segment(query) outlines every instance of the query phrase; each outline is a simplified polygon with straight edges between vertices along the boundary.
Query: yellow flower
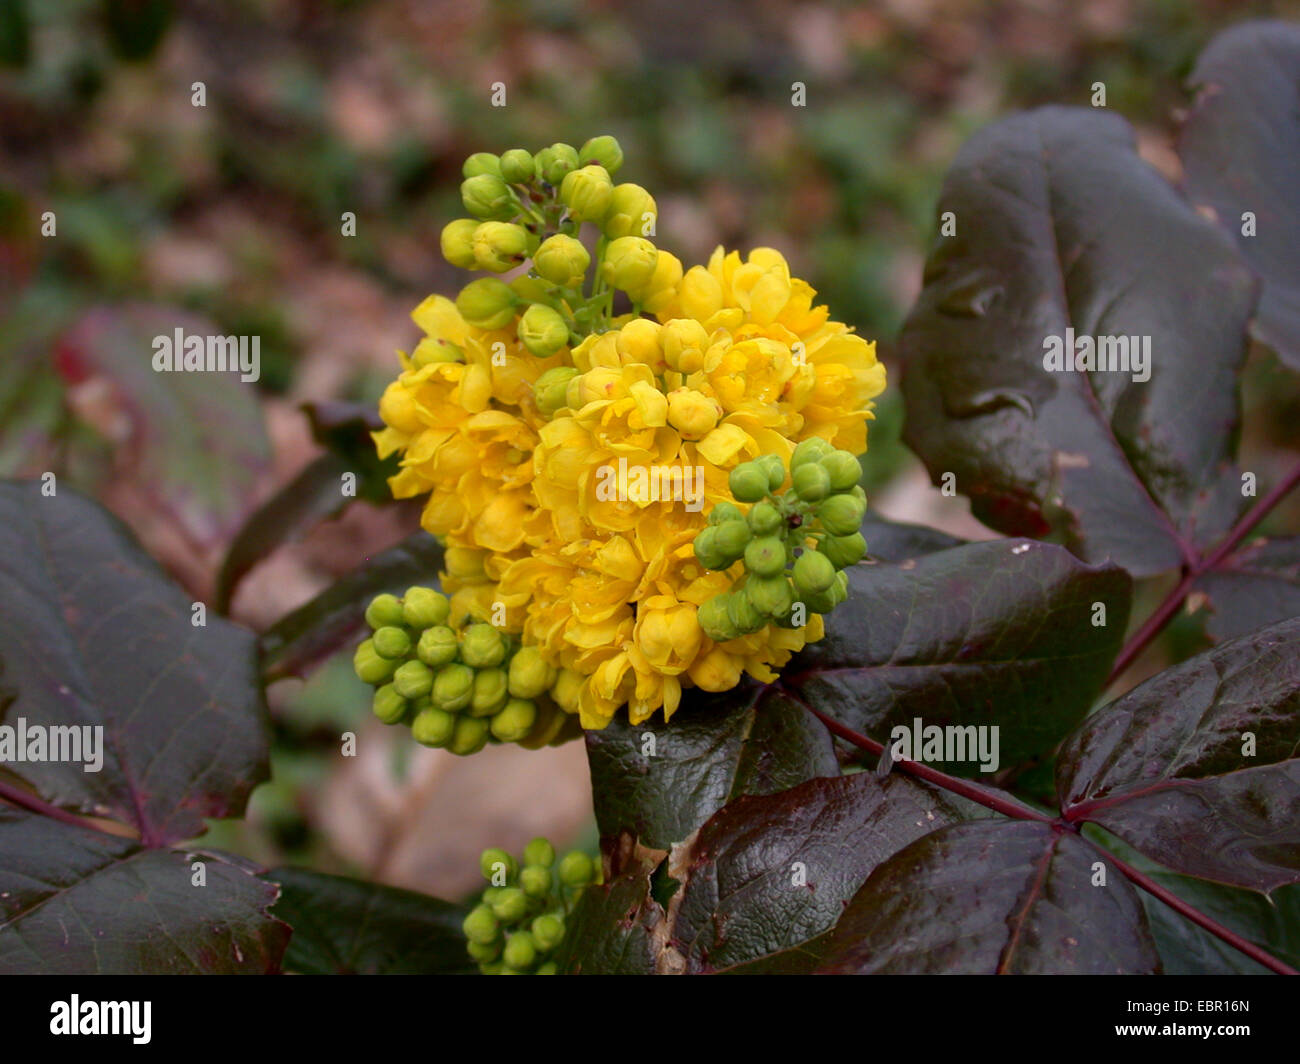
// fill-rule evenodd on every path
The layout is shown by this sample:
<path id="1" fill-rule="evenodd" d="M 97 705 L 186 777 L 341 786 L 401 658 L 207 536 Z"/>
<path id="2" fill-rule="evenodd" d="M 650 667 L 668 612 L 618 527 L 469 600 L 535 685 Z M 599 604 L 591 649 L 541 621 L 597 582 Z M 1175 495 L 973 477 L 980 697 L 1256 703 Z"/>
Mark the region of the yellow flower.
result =
<path id="1" fill-rule="evenodd" d="M 426 335 L 379 402 L 385 428 L 374 435 L 381 455 L 401 454 L 400 470 L 390 483 L 395 497 L 428 496 L 421 523 L 444 540 L 453 622 L 505 611 L 506 629 L 537 650 L 555 673 L 551 700 L 587 728 L 602 728 L 625 706 L 632 723 L 676 712 L 686 689 L 728 690 L 746 674 L 768 683 L 795 652 L 823 635 L 822 619 L 812 614 L 803 628 L 768 627 L 718 645 L 698 625 L 697 608 L 730 587 L 734 573 L 704 570 L 692 549 L 713 505 L 733 501 L 728 476 L 738 464 L 768 453 L 788 460 L 796 442 L 816 435 L 855 453 L 864 451 L 873 398 L 884 388 L 885 374 L 872 345 L 830 317 L 778 252 L 759 247 L 746 258 L 717 249 L 707 265 L 688 268 L 661 250 L 652 275 L 632 294 L 653 317 L 628 317 L 547 359 L 536 358 L 519 344 L 514 321 L 492 331 L 470 326 L 449 299 L 430 297 L 412 315 Z M 573 377 L 547 389 L 547 411 L 538 409 L 532 387 L 543 372 L 572 366 Z"/>

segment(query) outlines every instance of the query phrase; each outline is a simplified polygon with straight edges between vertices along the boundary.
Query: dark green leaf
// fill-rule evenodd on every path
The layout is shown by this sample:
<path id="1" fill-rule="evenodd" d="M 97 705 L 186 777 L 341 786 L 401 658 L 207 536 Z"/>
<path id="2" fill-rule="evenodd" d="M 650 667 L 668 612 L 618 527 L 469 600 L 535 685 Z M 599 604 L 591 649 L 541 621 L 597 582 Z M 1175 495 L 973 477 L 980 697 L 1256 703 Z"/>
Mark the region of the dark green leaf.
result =
<path id="1" fill-rule="evenodd" d="M 1227 562 L 1199 579 L 1195 587 L 1206 596 L 1204 606 L 1209 610 L 1206 631 L 1216 641 L 1237 637 L 1260 627 L 1300 615 L 1300 536 L 1259 540 L 1240 552 Z"/>
<path id="2" fill-rule="evenodd" d="M 364 610 L 373 597 L 384 592 L 402 593 L 411 585 L 436 586 L 438 573 L 442 566 L 443 550 L 435 538 L 423 532 L 417 532 L 358 567 L 304 605 L 285 616 L 262 636 L 263 674 L 267 682 L 293 675 L 303 675 L 360 633 L 364 625 Z"/>
<path id="3" fill-rule="evenodd" d="M 303 409 L 310 422 L 314 439 L 342 460 L 346 469 L 356 474 L 358 497 L 377 504 L 394 502 L 387 480 L 398 473 L 400 468 L 397 454 L 380 460 L 371 433 L 383 428 L 384 424 L 375 406 L 341 401 L 305 403 Z"/>
<path id="4" fill-rule="evenodd" d="M 1158 970 L 1159 959 L 1136 891 L 1114 867 L 1106 863 L 1103 885 L 1095 885 L 1103 853 L 1075 834 L 1038 821 L 988 820 L 954 825 L 926 835 L 878 867 L 854 897 L 828 942 L 823 972 L 871 974 L 1145 974 Z"/>
<path id="5" fill-rule="evenodd" d="M 999 540 L 962 546 L 894 565 L 858 565 L 850 571 L 850 597 L 828 617 L 826 638 L 809 646 L 785 668 L 782 684 L 827 715 L 884 743 L 896 726 L 911 729 L 917 717 L 927 726 L 998 725 L 1001 764 L 1014 764 L 1050 749 L 1080 721 L 1101 689 L 1125 630 L 1132 592 L 1127 574 L 1112 566 L 1089 568 L 1060 547 L 1027 541 Z M 969 757 L 948 767 L 967 774 L 979 768 Z M 1105 606 L 1104 626 L 1093 626 L 1097 602 Z"/>
<path id="6" fill-rule="evenodd" d="M 1300 160 L 1300 25 L 1281 21 L 1250 21 L 1233 27 L 1216 37 L 1201 55 L 1190 79 L 1200 90 L 1179 138 L 1189 195 L 1195 203 L 1210 207 L 1264 281 L 1254 326 L 1256 335 L 1274 349 L 1291 368 L 1300 369 Z M 1243 233 L 1245 211 L 1254 215 L 1254 233 Z"/>
<path id="7" fill-rule="evenodd" d="M 1052 107 L 1014 116 L 979 132 L 961 151 L 945 181 L 938 209 L 955 217 L 956 235 L 937 238 L 926 266 L 925 286 L 901 336 L 908 439 L 936 480 L 950 472 L 978 517 L 1004 532 L 1037 536 L 1054 533 L 1087 561 L 1110 560 L 1141 576 L 1175 568 L 1230 525 L 1243 502 L 1231 464 L 1238 420 L 1236 376 L 1245 355 L 1245 326 L 1255 304 L 1255 280 L 1228 236 L 1191 209 L 1163 178 L 1134 154 L 1132 131 L 1122 119 L 1103 111 Z M 1044 368 L 1046 338 L 1065 338 L 1068 327 L 1078 336 L 1150 338 L 1150 380 L 1135 381 L 1133 372 L 1051 372 Z"/>
<path id="8" fill-rule="evenodd" d="M 766 959 L 788 971 L 812 969 L 816 949 L 808 943 L 834 926 L 846 904 L 874 867 L 920 836 L 963 818 L 962 813 L 938 791 L 896 773 L 879 780 L 871 773 L 863 772 L 833 779 L 815 779 L 773 795 L 740 797 L 715 814 L 688 843 L 674 850 L 669 872 L 683 884 L 669 911 L 673 915 L 670 943 L 685 959 L 687 972 L 711 972 Z"/>
<path id="9" fill-rule="evenodd" d="M 254 381 L 241 381 L 239 372 L 156 372 L 152 366 L 154 337 L 173 338 L 179 328 L 187 338 L 217 336 L 220 330 L 211 322 L 174 309 L 143 305 L 91 309 L 60 340 L 57 355 L 60 371 L 72 385 L 99 377 L 109 384 L 120 411 L 131 421 L 132 481 L 163 511 L 172 515 L 191 540 L 203 544 L 222 542 L 234 533 L 249 510 L 261 476 L 269 467 L 270 454 Z"/>
<path id="10" fill-rule="evenodd" d="M 287 485 L 258 508 L 240 530 L 226 555 L 219 573 L 215 593 L 215 605 L 218 612 L 227 613 L 235 587 L 244 575 L 288 539 L 341 510 L 352 499 L 341 494 L 341 476 L 350 471 L 346 462 L 336 454 L 328 453 L 318 457 L 308 465 Z"/>
<path id="11" fill-rule="evenodd" d="M 672 971 L 666 966 L 673 957 L 662 946 L 666 929 L 664 910 L 651 896 L 650 877 L 654 869 L 653 856 L 638 852 L 632 856 L 622 871 L 607 883 L 586 888 L 566 923 L 566 935 L 555 957 L 560 972 L 571 974 L 655 974 L 657 970 Z"/>
<path id="12" fill-rule="evenodd" d="M 278 894 L 275 886 L 259 879 L 249 864 L 225 854 L 146 849 L 136 841 L 0 806 L 0 951 L 0 972 L 8 974 L 110 974 L 267 973 L 277 971 L 290 929 L 267 912 Z M 203 864 L 203 885 L 195 885 L 195 861 Z"/>
<path id="13" fill-rule="evenodd" d="M 46 498 L 37 482 L 0 482 L 0 659 L 3 685 L 17 695 L 5 715 L 5 723 L 102 729 L 102 770 L 88 772 L 83 761 L 24 761 L 6 766 L 51 803 L 135 826 L 145 845 L 155 846 L 195 836 L 204 830 L 204 819 L 241 815 L 252 787 L 268 777 L 268 720 L 258 681 L 255 642 L 250 633 L 213 615 L 196 628 L 190 598 L 142 551 L 125 528 L 97 504 L 65 488 Z"/>
<path id="14" fill-rule="evenodd" d="M 303 974 L 462 974 L 478 971 L 469 958 L 461 928 L 467 909 L 430 896 L 393 887 L 319 873 L 307 869 L 282 867 L 265 875 L 283 888 L 273 913 L 294 929 L 284 961 L 285 970 Z"/>
<path id="15" fill-rule="evenodd" d="M 817 776 L 838 776 L 839 769 L 827 731 L 810 713 L 774 688 L 747 682 L 719 696 L 690 690 L 670 723 L 632 725 L 624 718 L 616 718 L 604 730 L 586 732 L 598 826 L 605 839 L 627 833 L 649 847 L 665 850 L 684 839 L 727 802 L 743 794 L 771 794 Z"/>
<path id="16" fill-rule="evenodd" d="M 877 561 L 898 562 L 962 545 L 964 541 L 935 529 L 924 526 L 891 521 L 881 517 L 873 512 L 868 512 L 863 522 L 861 531 L 868 545 L 868 555 Z"/>
<path id="17" fill-rule="evenodd" d="M 1064 747 L 1058 760 L 1057 787 L 1063 813 L 1072 820 L 1096 822 L 1173 871 L 1268 893 L 1279 886 L 1300 880 L 1300 621 L 1296 618 L 1227 642 L 1153 677 L 1090 718 Z M 1255 746 L 1249 754 L 1247 735 Z"/>

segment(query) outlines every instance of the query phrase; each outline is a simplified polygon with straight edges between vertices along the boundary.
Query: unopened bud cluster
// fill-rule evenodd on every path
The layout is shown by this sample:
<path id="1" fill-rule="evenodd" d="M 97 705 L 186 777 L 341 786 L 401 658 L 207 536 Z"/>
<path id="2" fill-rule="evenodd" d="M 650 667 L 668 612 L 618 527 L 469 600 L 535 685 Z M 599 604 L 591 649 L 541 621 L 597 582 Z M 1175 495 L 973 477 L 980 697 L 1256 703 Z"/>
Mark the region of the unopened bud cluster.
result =
<path id="1" fill-rule="evenodd" d="M 682 279 L 682 265 L 675 256 L 659 250 L 647 237 L 654 234 L 658 208 L 653 197 L 641 185 L 612 181 L 624 158 L 616 138 L 599 135 L 578 148 L 559 142 L 534 154 L 518 147 L 499 155 L 483 152 L 470 156 L 463 166 L 462 201 L 470 217 L 450 221 L 441 234 L 442 255 L 456 267 L 500 274 L 531 264 L 509 283 L 493 277 L 472 281 L 457 296 L 456 306 L 467 323 L 489 331 L 513 326 L 523 347 L 538 357 L 551 357 L 583 337 L 610 326 L 613 291 L 623 291 L 634 304 L 652 313 Z M 579 237 L 582 223 L 590 223 L 598 232 L 594 257 Z"/>
<path id="2" fill-rule="evenodd" d="M 557 862 L 555 849 L 547 839 L 538 837 L 525 847 L 522 863 L 502 849 L 486 849 L 480 857 L 480 872 L 492 884 L 484 891 L 480 902 L 466 917 L 461 927 L 468 941 L 468 953 L 478 964 L 483 974 L 557 974 L 557 966 L 553 958 L 564 937 L 567 919 L 583 888 L 600 880 L 600 866 L 583 851 L 572 851 Z"/>
<path id="3" fill-rule="evenodd" d="M 372 710 L 385 724 L 407 724 L 417 742 L 461 755 L 474 754 L 490 742 L 514 742 L 537 747 L 559 738 L 568 718 L 546 695 L 557 677 L 535 647 L 523 647 L 490 624 L 475 622 L 459 628 L 450 625 L 450 603 L 446 596 L 428 587 L 411 587 L 402 598 L 381 593 L 370 604 L 364 616 L 373 633 L 356 648 L 353 665 L 359 678 L 375 687 Z"/>
<path id="4" fill-rule="evenodd" d="M 761 629 L 770 622 L 788 628 L 805 623 L 807 613 L 826 614 L 847 597 L 848 579 L 844 570 L 864 558 L 867 546 L 859 530 L 865 513 L 865 494 L 859 485 L 860 465 L 853 453 L 836 449 L 817 436 L 796 445 L 788 468 L 779 456 L 769 454 L 738 466 L 730 473 L 730 489 L 737 502 L 752 504 L 746 513 L 730 502 L 716 505 L 694 543 L 695 556 L 707 570 L 725 570 L 742 561 L 744 571 L 729 590 L 705 602 L 698 610 L 699 625 L 710 640 L 725 642 Z"/>

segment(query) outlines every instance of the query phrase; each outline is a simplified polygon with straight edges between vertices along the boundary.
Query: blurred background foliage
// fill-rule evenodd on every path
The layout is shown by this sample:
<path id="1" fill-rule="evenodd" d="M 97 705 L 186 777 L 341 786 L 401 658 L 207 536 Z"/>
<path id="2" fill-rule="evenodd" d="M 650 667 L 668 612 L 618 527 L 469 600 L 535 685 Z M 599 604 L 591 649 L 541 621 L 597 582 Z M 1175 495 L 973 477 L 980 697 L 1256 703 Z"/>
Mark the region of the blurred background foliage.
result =
<path id="1" fill-rule="evenodd" d="M 1137 128 L 1144 156 L 1177 181 L 1172 145 L 1193 59 L 1218 29 L 1247 17 L 1296 15 L 1297 5 L 1259 0 L 884 0 L 880 2 L 464 0 L 0 0 L 0 475 L 33 475 L 49 469 L 108 503 L 197 597 L 210 597 L 223 554 L 243 519 L 317 453 L 301 403 L 345 399 L 372 404 L 415 335 L 407 313 L 428 292 L 453 294 L 465 279 L 439 258 L 438 232 L 459 210 L 460 163 L 470 152 L 618 135 L 629 159 L 620 177 L 647 185 L 660 202 L 658 241 L 691 265 L 716 247 L 777 246 L 841 318 L 880 342 L 884 356 L 917 290 L 942 173 L 971 131 L 1011 111 L 1046 103 L 1089 104 L 1095 82 Z M 274 781 L 258 790 L 247 823 L 217 826 L 217 842 L 271 864 L 292 860 L 453 896 L 474 886 L 477 850 L 549 832 L 559 845 L 594 840 L 581 744 L 535 754 L 502 747 L 460 763 L 440 752 L 408 748 L 369 718 L 365 689 L 338 659 L 303 684 L 289 680 L 270 691 L 278 734 Z M 232 615 L 259 630 L 413 527 L 414 510 L 358 503 L 266 560 L 241 586 Z M 129 383 L 161 318 L 216 332 L 260 336 L 263 375 L 256 385 L 144 396 Z M 941 499 L 899 442 L 901 403 L 892 389 L 879 405 L 866 481 L 882 512 L 980 536 L 961 501 Z M 1267 483 L 1300 416 L 1296 382 L 1258 353 L 1244 386 L 1252 430 L 1242 445 Z M 361 757 L 339 757 L 339 732 L 359 732 Z M 189 477 L 196 497 L 178 505 L 176 485 Z M 506 107 L 490 105 L 493 82 L 506 84 Z M 792 107 L 792 83 L 806 86 L 806 107 Z M 342 235 L 344 212 L 356 214 L 355 236 Z M 1179 623 L 1177 638 L 1196 643 L 1195 626 Z M 54 212 L 55 236 L 42 236 L 44 212 Z M 205 106 L 193 104 L 194 82 L 204 83 Z"/>

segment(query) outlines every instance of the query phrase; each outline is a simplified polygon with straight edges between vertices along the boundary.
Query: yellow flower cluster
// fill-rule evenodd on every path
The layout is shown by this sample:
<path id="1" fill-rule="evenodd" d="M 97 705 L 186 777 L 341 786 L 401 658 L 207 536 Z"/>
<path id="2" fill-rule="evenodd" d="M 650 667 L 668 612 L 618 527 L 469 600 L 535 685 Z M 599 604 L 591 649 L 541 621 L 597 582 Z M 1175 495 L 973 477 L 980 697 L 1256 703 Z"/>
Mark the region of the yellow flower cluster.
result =
<path id="1" fill-rule="evenodd" d="M 380 402 L 385 428 L 375 436 L 381 456 L 401 452 L 401 471 L 390 482 L 396 498 L 429 495 L 421 523 L 448 545 L 444 587 L 453 594 L 453 619 L 471 616 L 501 624 L 538 648 L 558 673 L 551 697 L 587 728 L 603 728 L 624 703 L 634 724 L 660 709 L 670 717 L 688 686 L 722 692 L 739 682 L 742 672 L 768 682 L 795 651 L 823 634 L 819 615 L 793 630 L 773 625 L 722 644 L 714 644 L 699 627 L 696 608 L 732 585 L 733 573 L 707 571 L 696 561 L 692 546 L 714 504 L 733 501 L 727 478 L 734 466 L 767 453 L 788 460 L 796 442 L 816 435 L 851 453 L 864 452 L 872 399 L 884 389 L 885 373 L 872 345 L 833 320 L 775 250 L 757 248 L 746 258 L 717 249 L 707 265 L 686 269 L 665 251 L 640 303 L 656 317 L 629 316 L 544 360 L 526 351 L 516 337 L 516 321 L 494 331 L 469 326 L 449 300 L 434 295 L 412 315 L 426 334 Z M 542 373 L 559 366 L 574 367 L 560 407 L 545 415 L 532 390 Z"/>

